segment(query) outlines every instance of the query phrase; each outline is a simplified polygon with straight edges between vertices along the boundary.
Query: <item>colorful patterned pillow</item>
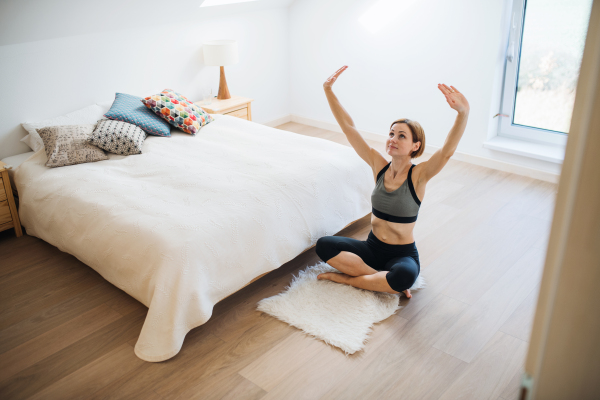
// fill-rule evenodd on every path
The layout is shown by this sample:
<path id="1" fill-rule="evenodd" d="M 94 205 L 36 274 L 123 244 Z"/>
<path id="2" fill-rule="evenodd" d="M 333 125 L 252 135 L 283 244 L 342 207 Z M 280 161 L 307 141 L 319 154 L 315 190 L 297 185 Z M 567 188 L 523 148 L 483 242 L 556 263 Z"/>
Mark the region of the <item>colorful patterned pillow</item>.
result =
<path id="1" fill-rule="evenodd" d="M 127 94 L 117 93 L 115 99 L 109 111 L 103 116 L 109 119 L 121 121 L 136 125 L 149 134 L 159 136 L 171 136 L 169 125 L 164 120 L 160 118 L 138 102 L 143 98 Z"/>
<path id="2" fill-rule="evenodd" d="M 98 122 L 94 131 L 88 140 L 91 144 L 109 152 L 121 155 L 126 155 L 141 154 L 143 143 L 147 136 L 146 132 L 139 127 L 125 122 L 107 119 L 103 119 Z"/>
<path id="3" fill-rule="evenodd" d="M 166 89 L 156 95 L 149 96 L 141 100 L 148 108 L 171 124 L 187 133 L 194 135 L 199 131 L 201 127 L 213 121 L 213 117 L 182 95 L 170 89 Z"/>

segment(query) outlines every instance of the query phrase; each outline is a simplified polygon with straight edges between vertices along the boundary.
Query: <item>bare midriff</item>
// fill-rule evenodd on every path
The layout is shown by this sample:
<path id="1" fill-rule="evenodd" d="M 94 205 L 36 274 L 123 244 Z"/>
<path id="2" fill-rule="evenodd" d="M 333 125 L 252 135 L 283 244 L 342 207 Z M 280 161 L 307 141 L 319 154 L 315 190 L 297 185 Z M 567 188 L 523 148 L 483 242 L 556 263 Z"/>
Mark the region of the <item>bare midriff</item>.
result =
<path id="1" fill-rule="evenodd" d="M 402 223 L 390 222 L 379 218 L 372 214 L 371 217 L 371 222 L 373 234 L 381 241 L 388 244 L 409 244 L 414 242 L 413 231 L 416 221 L 411 223 Z"/>

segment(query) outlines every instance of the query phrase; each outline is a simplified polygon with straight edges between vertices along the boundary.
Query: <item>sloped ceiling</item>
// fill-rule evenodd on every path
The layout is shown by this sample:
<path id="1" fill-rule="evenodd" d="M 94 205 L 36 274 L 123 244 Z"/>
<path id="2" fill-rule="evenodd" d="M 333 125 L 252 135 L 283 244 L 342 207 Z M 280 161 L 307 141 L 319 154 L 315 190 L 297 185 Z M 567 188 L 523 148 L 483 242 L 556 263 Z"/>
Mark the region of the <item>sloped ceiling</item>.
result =
<path id="1" fill-rule="evenodd" d="M 131 28 L 149 29 L 149 34 L 159 35 L 161 27 L 179 23 L 184 23 L 214 18 L 231 14 L 270 8 L 288 7 L 295 0 L 259 0 L 242 3 L 200 8 L 204 0 L 70 0 L 55 1 L 35 0 L 0 0 L 0 46 L 78 35 Z M 154 25 L 155 29 L 149 28 Z"/>

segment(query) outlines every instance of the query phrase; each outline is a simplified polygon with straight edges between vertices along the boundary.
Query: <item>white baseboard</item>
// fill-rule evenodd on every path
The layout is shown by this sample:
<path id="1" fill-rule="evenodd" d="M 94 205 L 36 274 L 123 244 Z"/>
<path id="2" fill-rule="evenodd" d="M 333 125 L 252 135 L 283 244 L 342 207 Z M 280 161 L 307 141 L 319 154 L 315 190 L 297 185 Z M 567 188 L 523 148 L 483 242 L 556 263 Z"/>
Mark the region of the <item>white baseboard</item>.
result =
<path id="1" fill-rule="evenodd" d="M 557 184 L 559 181 L 560 175 L 528 167 L 518 165 L 506 162 L 460 152 L 456 151 L 452 157 L 453 159 L 485 167 L 529 177 Z M 312 119 L 297 115 L 292 114 L 263 124 L 274 127 L 290 121 L 327 130 L 343 133 L 339 125 L 328 122 Z M 382 135 L 362 130 L 358 131 L 367 139 L 384 143 L 385 139 Z M 424 153 L 432 154 L 440 148 L 432 145 L 428 144 Z"/>
<path id="2" fill-rule="evenodd" d="M 262 122 L 261 124 L 272 127 L 275 127 L 283 124 L 292 121 L 292 117 L 291 115 L 287 115 L 282 117 L 265 122 Z"/>

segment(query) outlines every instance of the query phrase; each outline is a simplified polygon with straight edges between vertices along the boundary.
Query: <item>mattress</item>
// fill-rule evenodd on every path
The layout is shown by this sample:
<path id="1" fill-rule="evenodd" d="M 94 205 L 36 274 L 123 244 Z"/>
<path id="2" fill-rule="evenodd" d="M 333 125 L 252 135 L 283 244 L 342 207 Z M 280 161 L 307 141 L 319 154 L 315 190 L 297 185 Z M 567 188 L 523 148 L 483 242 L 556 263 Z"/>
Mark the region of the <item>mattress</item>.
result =
<path id="1" fill-rule="evenodd" d="M 125 156 L 109 155 L 109 160 L 49 169 L 42 150 L 21 164 L 14 175 L 19 194 L 21 221 L 27 232 L 73 255 L 99 273 L 107 280 L 147 306 L 149 310 L 135 348 L 136 355 L 143 360 L 157 362 L 171 358 L 179 352 L 188 331 L 207 322 L 216 303 L 243 287 L 255 278 L 281 266 L 314 244 L 321 236 L 334 234 L 350 223 L 371 212 L 370 195 L 375 185 L 371 169 L 351 148 L 323 139 L 300 135 L 225 115 L 214 115 L 215 121 L 207 125 L 194 137 L 172 129 L 172 137 L 147 137 L 140 155 Z"/>

